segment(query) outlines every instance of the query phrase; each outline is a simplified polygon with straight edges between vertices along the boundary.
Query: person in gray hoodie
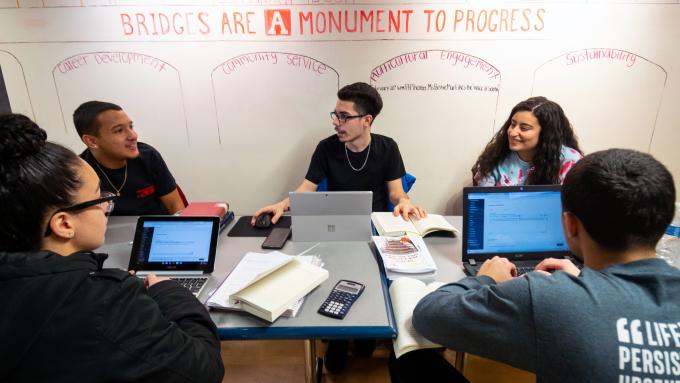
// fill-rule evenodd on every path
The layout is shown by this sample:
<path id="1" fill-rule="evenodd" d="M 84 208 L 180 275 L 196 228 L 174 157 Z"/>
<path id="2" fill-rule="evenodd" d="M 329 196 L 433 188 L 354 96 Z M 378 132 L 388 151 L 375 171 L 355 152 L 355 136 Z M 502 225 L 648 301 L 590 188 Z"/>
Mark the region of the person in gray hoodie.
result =
<path id="1" fill-rule="evenodd" d="M 483 263 L 479 275 L 443 286 L 422 299 L 413 311 L 413 326 L 425 337 L 446 347 L 499 361 L 535 373 L 539 382 L 584 382 L 661 383 L 680 382 L 680 271 L 655 256 L 655 246 L 673 218 L 675 195 L 674 181 L 668 170 L 650 155 L 632 150 L 612 149 L 590 154 L 576 164 L 567 176 L 562 188 L 563 226 L 567 242 L 574 255 L 583 260 L 585 266 L 581 271 L 568 260 L 548 259 L 537 265 L 536 271 L 515 278 L 515 266 L 505 258 L 496 257 Z"/>

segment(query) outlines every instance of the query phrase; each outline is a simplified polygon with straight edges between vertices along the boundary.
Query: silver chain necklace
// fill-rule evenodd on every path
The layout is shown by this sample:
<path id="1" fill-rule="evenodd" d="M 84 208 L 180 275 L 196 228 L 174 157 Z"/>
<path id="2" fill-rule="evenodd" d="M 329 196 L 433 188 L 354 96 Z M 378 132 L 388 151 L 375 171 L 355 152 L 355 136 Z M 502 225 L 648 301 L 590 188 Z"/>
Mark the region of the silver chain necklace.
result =
<path id="1" fill-rule="evenodd" d="M 127 163 L 126 161 L 125 167 L 124 178 L 119 188 L 116 187 L 106 173 L 98 163 L 95 159 L 94 163 L 104 176 L 110 185 L 116 192 L 116 196 L 120 196 L 120 192 L 124 187 L 126 183 L 127 179 Z"/>
<path id="2" fill-rule="evenodd" d="M 353 170 L 357 172 L 361 171 L 366 166 L 367 162 L 368 159 L 370 155 L 371 143 L 369 143 L 367 154 L 364 162 L 362 166 L 358 169 L 353 166 L 349 158 L 347 146 L 346 142 L 345 144 L 345 150 L 346 156 L 348 163 L 352 170 Z"/>

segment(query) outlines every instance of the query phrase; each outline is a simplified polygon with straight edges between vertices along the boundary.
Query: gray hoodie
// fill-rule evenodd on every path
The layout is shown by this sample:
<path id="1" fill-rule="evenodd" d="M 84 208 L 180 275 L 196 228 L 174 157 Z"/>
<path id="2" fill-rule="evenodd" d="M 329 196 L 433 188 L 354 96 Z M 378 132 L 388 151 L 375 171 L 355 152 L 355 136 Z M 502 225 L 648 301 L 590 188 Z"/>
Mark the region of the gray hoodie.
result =
<path id="1" fill-rule="evenodd" d="M 536 373 L 539 382 L 680 383 L 680 271 L 657 258 L 610 266 L 600 271 L 584 268 L 578 278 L 560 271 L 548 276 L 533 272 L 498 285 L 489 276 L 469 277 L 442 287 L 423 298 L 413 311 L 413 325 L 424 336 L 451 349 L 467 352 L 502 362 Z"/>

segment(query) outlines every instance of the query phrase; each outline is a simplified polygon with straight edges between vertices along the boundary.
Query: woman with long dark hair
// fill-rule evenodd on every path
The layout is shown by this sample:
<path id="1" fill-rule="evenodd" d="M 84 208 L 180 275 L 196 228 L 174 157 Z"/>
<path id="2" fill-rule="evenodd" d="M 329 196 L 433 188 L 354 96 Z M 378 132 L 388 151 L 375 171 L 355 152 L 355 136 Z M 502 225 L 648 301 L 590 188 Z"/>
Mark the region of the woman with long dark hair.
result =
<path id="1" fill-rule="evenodd" d="M 561 184 L 568 172 L 583 156 L 570 123 L 561 107 L 554 102 L 540 96 L 530 98 L 517 104 L 512 110 L 507 120 L 488 144 L 472 168 L 473 180 L 474 184 L 480 186 L 506 186 L 530 184 Z"/>
<path id="2" fill-rule="evenodd" d="M 0 361 L 0 382 L 78 381 L 97 382 L 111 381 L 220 382 L 224 373 L 216 328 L 205 309 L 191 293 L 172 281 L 151 275 L 144 281 L 122 270 L 101 268 L 108 255 L 92 252 L 103 244 L 108 214 L 113 208 L 114 195 L 101 193 L 98 176 L 89 165 L 68 149 L 47 141 L 45 132 L 25 116 L 16 114 L 0 115 L 0 250 Z"/>

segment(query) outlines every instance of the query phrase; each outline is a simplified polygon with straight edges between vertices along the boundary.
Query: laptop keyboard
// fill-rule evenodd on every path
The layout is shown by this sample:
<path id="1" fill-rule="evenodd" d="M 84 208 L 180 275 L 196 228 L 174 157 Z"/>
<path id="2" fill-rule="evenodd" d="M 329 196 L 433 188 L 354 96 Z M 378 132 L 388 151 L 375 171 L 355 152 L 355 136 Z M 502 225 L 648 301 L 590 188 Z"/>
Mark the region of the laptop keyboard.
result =
<path id="1" fill-rule="evenodd" d="M 517 276 L 520 276 L 529 272 L 534 271 L 534 267 L 530 266 L 516 266 Z M 465 266 L 468 271 L 470 275 L 477 275 L 477 274 L 479 270 L 480 266 Z"/>
<path id="2" fill-rule="evenodd" d="M 192 292 L 194 295 L 198 295 L 202 288 L 208 280 L 208 277 L 171 277 L 170 279 L 175 281 Z"/>
<path id="3" fill-rule="evenodd" d="M 519 276 L 529 272 L 534 271 L 534 267 L 528 266 L 521 267 L 517 266 L 516 268 L 517 274 L 517 276 Z"/>
<path id="4" fill-rule="evenodd" d="M 531 266 L 519 266 L 516 264 L 517 277 L 527 273 L 535 270 L 535 265 Z M 481 265 L 472 266 L 466 263 L 465 267 L 470 275 L 477 275 L 478 272 Z M 576 262 L 572 261 L 578 269 L 583 269 L 583 264 Z"/>

